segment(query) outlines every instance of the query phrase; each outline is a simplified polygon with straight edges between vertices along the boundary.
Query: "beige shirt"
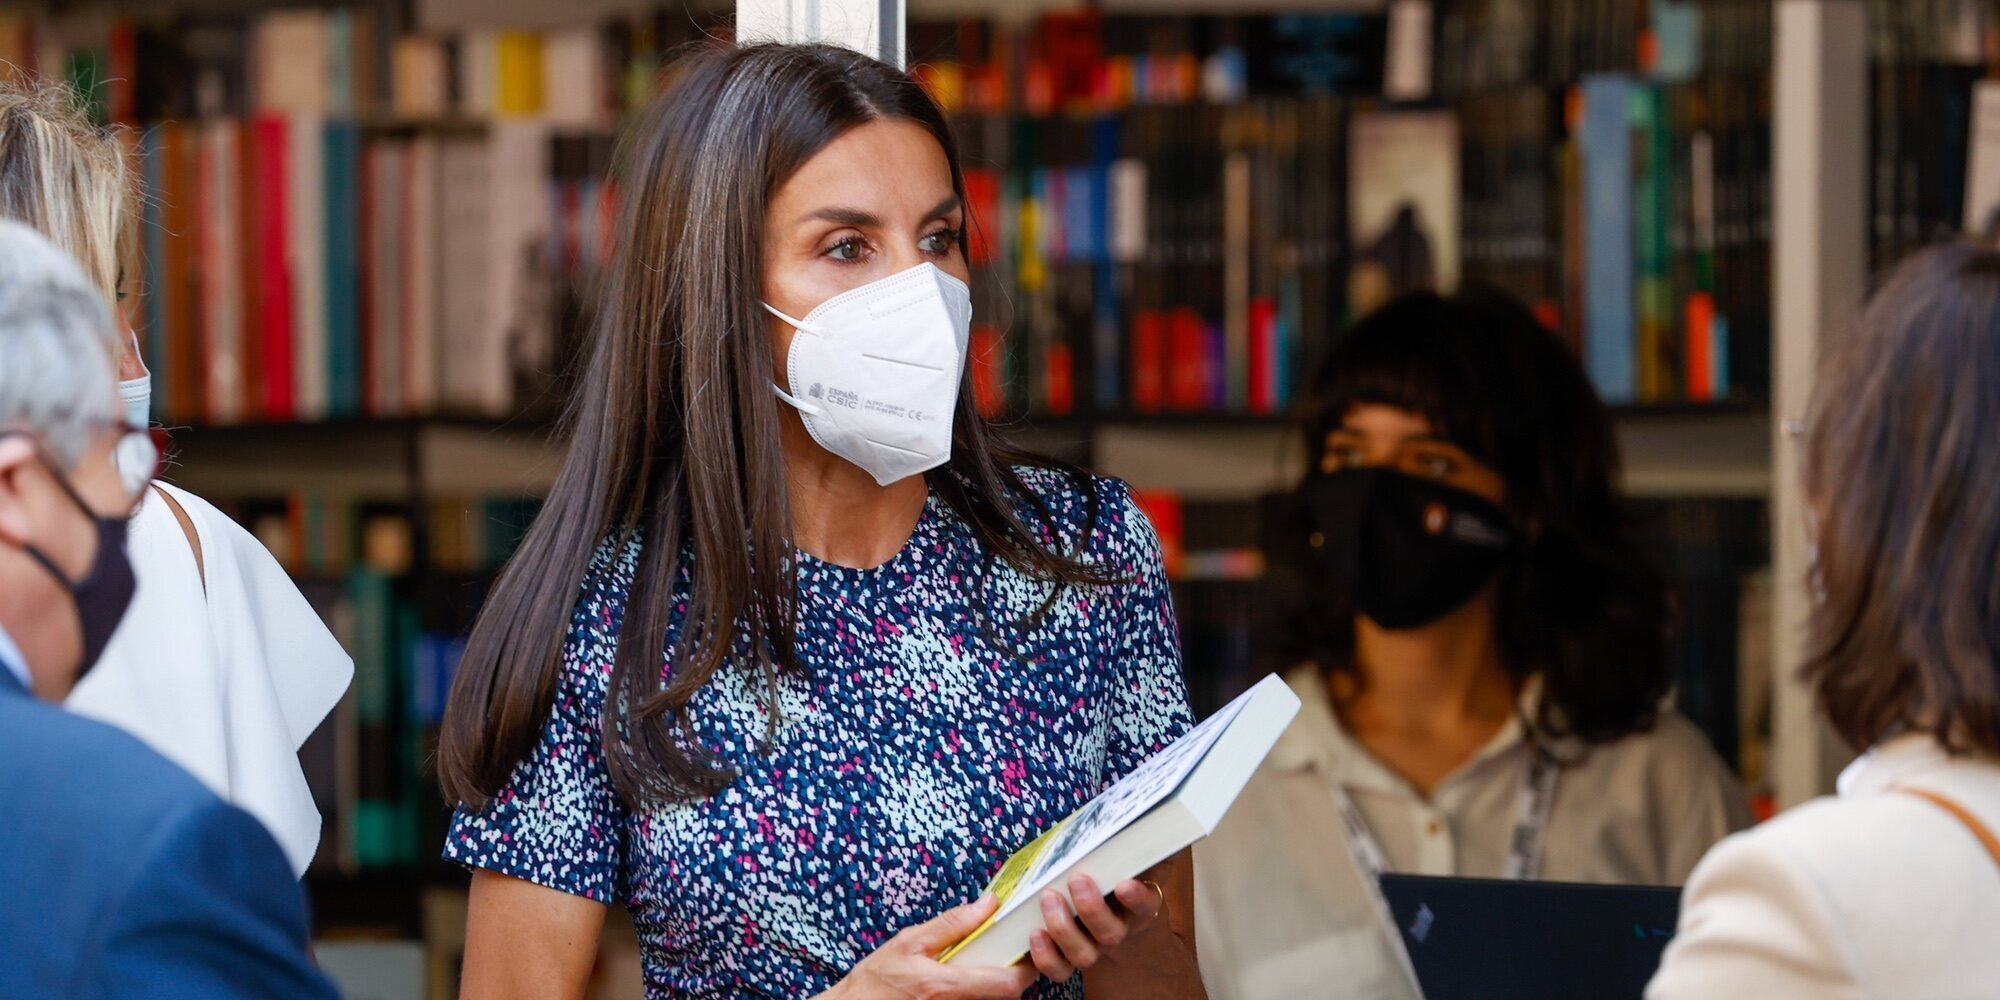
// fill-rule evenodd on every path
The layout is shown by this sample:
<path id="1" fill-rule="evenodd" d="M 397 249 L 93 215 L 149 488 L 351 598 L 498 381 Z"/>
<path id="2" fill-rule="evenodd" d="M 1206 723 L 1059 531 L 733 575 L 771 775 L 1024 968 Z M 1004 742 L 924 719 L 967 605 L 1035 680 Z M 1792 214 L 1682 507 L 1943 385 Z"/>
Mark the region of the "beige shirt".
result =
<path id="1" fill-rule="evenodd" d="M 1892 790 L 1911 786 L 1946 796 L 2000 835 L 2000 759 L 1950 756 L 1927 736 L 1910 736 L 1887 742 L 1849 767 L 1839 781 L 1839 797 L 1811 802 L 1718 846 L 1693 873 L 1684 896 L 1679 929 L 1647 994 L 1649 1000 L 1704 1000 L 1715 997 L 1766 1000 L 1990 1000 L 2000 994 L 2000 868 L 1964 823 L 1936 804 Z"/>
<path id="2" fill-rule="evenodd" d="M 1533 749 L 1518 718 L 1504 727 L 1484 749 L 1439 784 L 1428 800 L 1374 759 L 1341 728 L 1317 670 L 1303 667 L 1286 678 L 1302 700 L 1302 709 L 1213 836 L 1195 846 L 1198 960 L 1212 1000 L 1289 1000 L 1294 997 L 1411 1000 L 1416 997 L 1351 859 L 1331 783 L 1345 786 L 1396 872 L 1498 878 L 1504 874 L 1520 788 Z M 1680 884 L 1709 846 L 1751 820 L 1742 790 L 1697 728 L 1676 713 L 1667 712 L 1652 731 L 1586 750 L 1573 743 L 1552 748 L 1568 763 L 1558 776 L 1540 864 L 1540 877 L 1551 880 L 1608 883 Z M 1532 685 L 1523 708 L 1533 708 Z"/>

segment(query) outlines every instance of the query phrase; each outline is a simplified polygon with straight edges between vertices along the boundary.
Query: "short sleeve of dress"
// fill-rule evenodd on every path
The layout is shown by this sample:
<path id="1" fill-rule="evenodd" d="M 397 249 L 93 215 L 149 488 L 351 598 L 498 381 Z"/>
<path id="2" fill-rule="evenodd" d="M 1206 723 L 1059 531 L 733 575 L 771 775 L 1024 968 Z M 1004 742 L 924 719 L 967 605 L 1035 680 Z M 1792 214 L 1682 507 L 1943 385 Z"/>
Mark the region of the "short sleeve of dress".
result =
<path id="1" fill-rule="evenodd" d="M 623 604 L 637 559 L 635 545 L 615 553 L 608 543 L 593 562 L 563 645 L 559 686 L 539 741 L 516 768 L 509 782 L 480 808 L 458 808 L 444 844 L 443 858 L 471 868 L 488 870 L 608 904 L 624 897 L 622 865 L 626 810 L 611 783 L 602 753 L 600 722 Z"/>
<path id="2" fill-rule="evenodd" d="M 1130 581 L 1119 585 L 1123 591 L 1113 667 L 1110 733 L 1105 761 L 1105 782 L 1115 781 L 1190 730 L 1193 722 L 1183 670 L 1179 633 L 1159 540 L 1151 523 L 1122 481 L 1105 480 L 1100 490 L 1102 519 L 1111 544 L 1108 560 Z"/>

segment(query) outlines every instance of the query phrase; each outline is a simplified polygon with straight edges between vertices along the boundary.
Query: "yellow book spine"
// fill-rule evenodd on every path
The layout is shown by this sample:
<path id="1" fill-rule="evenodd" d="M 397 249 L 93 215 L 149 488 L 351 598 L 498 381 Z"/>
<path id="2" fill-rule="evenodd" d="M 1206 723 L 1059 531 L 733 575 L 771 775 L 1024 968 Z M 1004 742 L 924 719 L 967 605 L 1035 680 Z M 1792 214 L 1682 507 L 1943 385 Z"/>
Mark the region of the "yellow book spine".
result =
<path id="1" fill-rule="evenodd" d="M 496 39 L 498 84 L 497 111 L 503 116 L 529 117 L 541 114 L 544 106 L 544 69 L 541 36 L 533 32 L 511 31 L 501 33 Z"/>

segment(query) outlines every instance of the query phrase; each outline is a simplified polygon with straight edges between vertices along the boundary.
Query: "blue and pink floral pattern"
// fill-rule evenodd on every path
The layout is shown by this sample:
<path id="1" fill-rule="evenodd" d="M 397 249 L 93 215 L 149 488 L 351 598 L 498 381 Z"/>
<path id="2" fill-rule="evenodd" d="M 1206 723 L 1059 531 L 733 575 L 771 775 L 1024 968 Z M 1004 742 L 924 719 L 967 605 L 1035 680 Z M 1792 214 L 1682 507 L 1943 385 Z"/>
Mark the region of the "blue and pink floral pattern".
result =
<path id="1" fill-rule="evenodd" d="M 725 666 L 693 700 L 688 715 L 698 734 L 741 773 L 729 787 L 702 800 L 627 808 L 612 789 L 601 754 L 599 717 L 639 543 L 604 547 L 583 588 L 562 655 L 563 677 L 542 739 L 499 794 L 480 810 L 459 810 L 445 843 L 445 858 L 630 909 L 642 945 L 648 997 L 807 997 L 825 989 L 897 931 L 974 898 L 1005 857 L 1188 729 L 1191 724 L 1170 597 L 1155 533 L 1120 481 L 1094 478 L 1096 521 L 1090 525 L 1090 499 L 1061 474 L 1024 468 L 1021 472 L 1053 514 L 1055 536 L 1083 540 L 1085 559 L 1113 569 L 1129 582 L 1065 590 L 1040 622 L 1023 627 L 1051 588 L 991 557 L 966 523 L 933 494 L 907 546 L 880 567 L 856 570 L 797 555 L 797 670 L 782 675 L 776 737 L 766 748 L 767 698 L 750 670 Z M 1063 984 L 1041 983 L 1030 997 L 1082 997 L 1079 978 Z M 678 590 L 683 607 L 692 571 L 685 563 Z M 669 649 L 679 626 L 677 615 L 662 646 Z"/>

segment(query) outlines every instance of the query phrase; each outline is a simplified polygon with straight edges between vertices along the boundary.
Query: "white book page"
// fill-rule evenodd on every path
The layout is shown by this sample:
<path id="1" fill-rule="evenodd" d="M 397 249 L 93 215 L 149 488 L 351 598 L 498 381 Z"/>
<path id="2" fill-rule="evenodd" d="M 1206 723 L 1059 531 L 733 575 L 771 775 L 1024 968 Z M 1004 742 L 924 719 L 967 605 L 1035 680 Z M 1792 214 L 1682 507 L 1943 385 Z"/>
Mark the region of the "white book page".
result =
<path id="1" fill-rule="evenodd" d="M 1254 687 L 1194 728 L 1189 733 L 1153 757 L 1149 758 L 1073 815 L 1052 843 L 1042 852 L 994 920 L 1029 901 L 1035 900 L 1048 883 L 1158 804 L 1182 784 L 1254 693 Z"/>

